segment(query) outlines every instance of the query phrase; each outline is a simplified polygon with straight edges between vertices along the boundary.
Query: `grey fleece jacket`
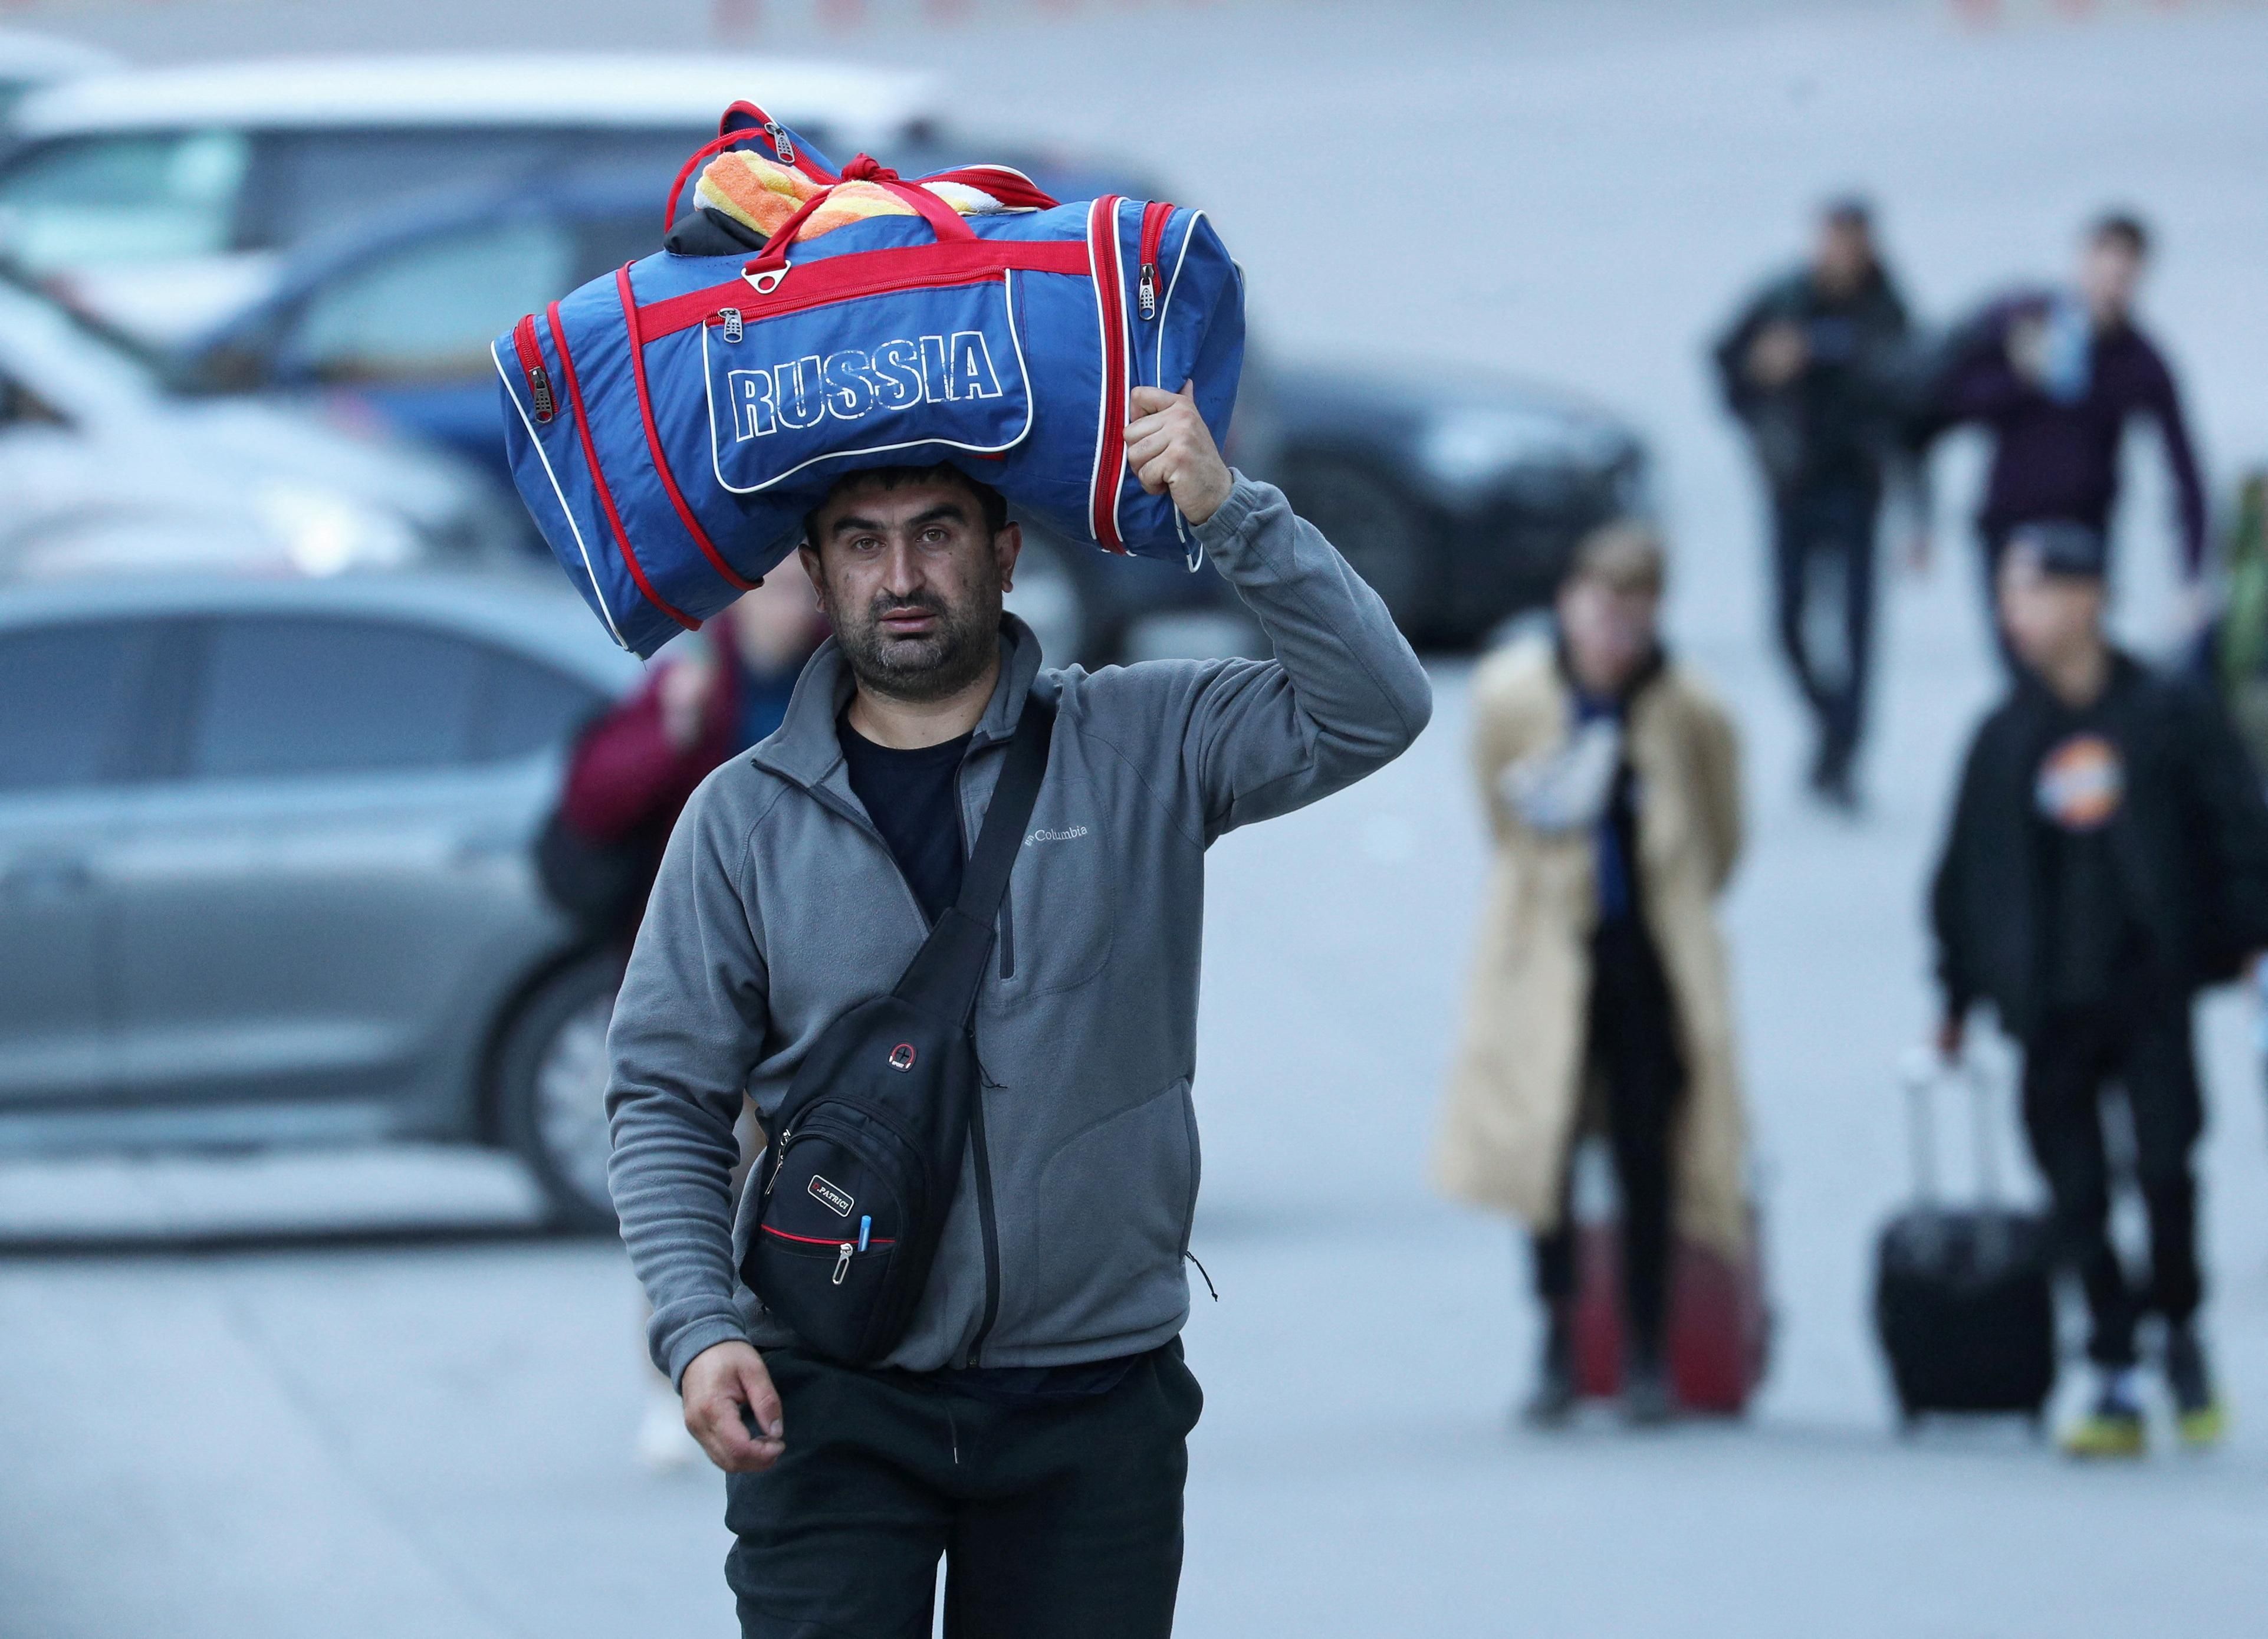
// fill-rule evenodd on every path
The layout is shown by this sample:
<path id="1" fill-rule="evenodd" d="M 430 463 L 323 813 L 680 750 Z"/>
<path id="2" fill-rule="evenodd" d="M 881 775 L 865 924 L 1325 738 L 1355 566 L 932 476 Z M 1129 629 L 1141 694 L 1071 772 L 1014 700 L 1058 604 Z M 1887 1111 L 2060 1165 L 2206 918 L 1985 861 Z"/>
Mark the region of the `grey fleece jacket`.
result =
<path id="1" fill-rule="evenodd" d="M 995 1233 L 985 1235 L 971 1148 L 924 1298 L 888 1364 L 910 1370 L 1065 1364 L 1143 1352 L 1176 1335 L 1189 1311 L 1183 1259 L 1199 1185 L 1198 1141 L 1192 1102 L 1205 848 L 1231 828 L 1296 809 L 1381 767 L 1412 742 L 1431 714 L 1429 682 L 1379 599 L 1274 488 L 1243 479 L 1197 535 L 1272 639 L 1278 658 L 1042 671 L 1036 639 L 1019 620 L 1003 621 L 1004 675 L 976 731 L 958 781 L 965 838 L 976 836 L 1017 716 L 1035 680 L 1060 711 L 1045 778 L 1012 875 L 975 1018 L 976 1043 L 990 1082 L 980 1097 Z M 769 1122 L 814 1041 L 850 1007 L 892 987 L 927 933 L 924 912 L 847 780 L 835 725 L 853 680 L 831 640 L 805 668 L 779 731 L 706 779 L 675 826 L 615 1008 L 610 1036 L 611 1190 L 632 1262 L 653 1304 L 650 1349 L 673 1383 L 702 1349 L 733 1338 L 767 1347 L 792 1340 L 735 1275 L 747 1231 L 727 1196 L 742 1089 Z"/>

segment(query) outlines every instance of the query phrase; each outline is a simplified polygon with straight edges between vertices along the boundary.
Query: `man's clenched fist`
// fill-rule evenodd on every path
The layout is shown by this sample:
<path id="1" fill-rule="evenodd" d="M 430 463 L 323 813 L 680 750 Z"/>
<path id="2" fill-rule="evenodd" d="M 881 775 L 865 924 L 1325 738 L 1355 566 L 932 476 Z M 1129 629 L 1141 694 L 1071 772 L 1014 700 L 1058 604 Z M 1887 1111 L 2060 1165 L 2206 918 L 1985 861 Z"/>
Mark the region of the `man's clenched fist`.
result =
<path id="1" fill-rule="evenodd" d="M 1226 501 L 1233 486 L 1232 475 L 1195 402 L 1192 384 L 1186 384 L 1178 395 L 1151 387 L 1135 387 L 1130 395 L 1131 416 L 1125 434 L 1127 464 L 1148 494 L 1170 493 L 1177 510 L 1192 524 L 1204 523 Z"/>
<path id="2" fill-rule="evenodd" d="M 747 1342 L 733 1340 L 716 1344 L 696 1355 L 681 1376 L 681 1389 L 686 1426 L 717 1466 L 729 1473 L 762 1472 L 776 1463 L 785 1449 L 782 1405 L 760 1354 Z M 751 1422 L 761 1434 L 751 1435 Z"/>

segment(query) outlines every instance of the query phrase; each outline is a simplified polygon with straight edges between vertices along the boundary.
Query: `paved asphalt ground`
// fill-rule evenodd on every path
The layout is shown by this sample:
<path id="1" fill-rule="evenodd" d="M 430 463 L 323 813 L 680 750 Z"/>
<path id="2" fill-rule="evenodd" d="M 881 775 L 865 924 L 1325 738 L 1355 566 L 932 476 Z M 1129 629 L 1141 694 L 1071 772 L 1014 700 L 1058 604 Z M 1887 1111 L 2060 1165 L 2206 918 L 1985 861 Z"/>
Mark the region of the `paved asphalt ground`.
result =
<path id="1" fill-rule="evenodd" d="M 1942 1429 L 1896 1441 L 1864 1318 L 1870 1237 L 1906 1191 L 1906 1141 L 1890 1066 L 1928 1019 L 1917 899 L 1959 742 L 1992 690 L 1958 522 L 1972 456 L 1943 463 L 1944 557 L 1933 579 L 1896 586 L 1867 816 L 1825 818 L 1795 797 L 1800 728 L 1762 645 L 1753 497 L 1697 373 L 1701 337 L 1759 265 L 1793 248 L 1807 202 L 1852 181 L 1874 188 L 1918 299 L 1940 314 L 1996 279 L 2059 267 L 2072 224 L 2108 198 L 2134 199 L 2162 225 L 2166 263 L 2149 299 L 2222 478 L 2268 450 L 2268 338 L 2256 306 L 2268 233 L 2256 195 L 2268 120 L 2256 91 L 2268 14 L 2228 4 L 1961 34 L 1931 5 L 1729 6 L 1705 24 L 1660 4 L 1361 7 L 1326 4 L 1093 9 L 1042 26 L 987 6 L 965 30 L 880 36 L 879 51 L 939 61 L 1008 125 L 1161 153 L 1177 188 L 1217 207 L 1276 345 L 1401 365 L 1507 366 L 1575 386 L 1636 416 L 1657 442 L 1682 549 L 1673 624 L 1683 651 L 1719 682 L 1747 725 L 1756 835 L 1729 908 L 1780 1327 L 1771 1387 L 1747 1423 L 1629 1437 L 1605 1423 L 1543 1439 L 1505 1426 L 1534 1345 L 1507 1231 L 1431 1196 L 1425 1163 L 1470 938 L 1482 847 L 1462 764 L 1467 668 L 1439 664 L 1437 725 L 1404 761 L 1357 791 L 1215 850 L 1199 1085 L 1209 1169 L 1197 1242 L 1223 1297 L 1198 1303 L 1188 1344 L 1210 1402 L 1194 1442 L 1182 1632 L 1190 1635 L 1475 1634 L 1964 1639 L 2257 1633 L 2268 1582 L 2268 1132 L 2249 1002 L 2223 995 L 2203 1011 L 2215 1123 L 2204 1153 L 2213 1326 L 2238 1422 L 2222 1452 L 2075 1472 L 2007 1425 Z M 630 1453 L 644 1394 L 634 1291 L 616 1248 L 524 1236 L 525 1185 L 488 1158 L 416 1153 L 0 1169 L 0 1578 L 4 1639 L 569 1636 L 729 1632 L 717 1476 L 645 1473 Z M 374 41 L 374 14 L 243 2 L 31 12 L 144 54 Z M 2123 615 L 2139 642 L 2164 632 L 2164 490 L 2144 464 L 2126 508 Z M 443 44 L 508 42 L 509 6 L 394 7 Z M 660 44 L 698 40 L 697 6 L 653 7 Z M 556 7 L 563 44 L 604 38 L 598 7 Z M 267 1237 L 191 1251 L 146 1241 L 166 1232 Z M 1354 232 L 1384 197 L 1407 215 L 1399 233 Z"/>

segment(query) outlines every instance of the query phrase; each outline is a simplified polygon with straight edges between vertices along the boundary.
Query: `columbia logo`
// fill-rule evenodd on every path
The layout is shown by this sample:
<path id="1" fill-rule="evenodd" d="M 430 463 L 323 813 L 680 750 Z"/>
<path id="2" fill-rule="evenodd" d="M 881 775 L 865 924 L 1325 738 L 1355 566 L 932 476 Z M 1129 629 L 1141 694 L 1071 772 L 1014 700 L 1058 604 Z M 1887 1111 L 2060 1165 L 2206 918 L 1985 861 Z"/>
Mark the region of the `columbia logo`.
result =
<path id="1" fill-rule="evenodd" d="M 1038 829 L 1027 834 L 1024 845 L 1028 846 L 1042 843 L 1065 841 L 1085 837 L 1089 834 L 1089 828 L 1082 824 L 1064 829 Z"/>

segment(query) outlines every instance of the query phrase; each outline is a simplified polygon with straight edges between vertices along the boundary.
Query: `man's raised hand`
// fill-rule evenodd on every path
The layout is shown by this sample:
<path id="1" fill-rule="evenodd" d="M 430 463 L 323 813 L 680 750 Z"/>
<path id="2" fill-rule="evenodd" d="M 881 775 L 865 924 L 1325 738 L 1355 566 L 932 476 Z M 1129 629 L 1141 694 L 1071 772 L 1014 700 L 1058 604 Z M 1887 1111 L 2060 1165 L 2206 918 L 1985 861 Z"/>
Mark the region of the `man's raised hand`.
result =
<path id="1" fill-rule="evenodd" d="M 1151 387 L 1136 387 L 1130 396 L 1131 415 L 1125 434 L 1127 464 L 1145 490 L 1153 495 L 1169 493 L 1178 511 L 1192 524 L 1202 524 L 1226 500 L 1234 482 L 1194 400 L 1193 384 L 1186 384 L 1178 395 Z"/>
<path id="2" fill-rule="evenodd" d="M 780 1399 L 759 1353 L 745 1341 L 729 1340 L 711 1346 L 696 1355 L 681 1376 L 681 1389 L 686 1427 L 716 1466 L 728 1473 L 760 1472 L 771 1466 L 784 1451 L 784 1416 Z M 752 1436 L 744 1408 L 761 1434 Z"/>

